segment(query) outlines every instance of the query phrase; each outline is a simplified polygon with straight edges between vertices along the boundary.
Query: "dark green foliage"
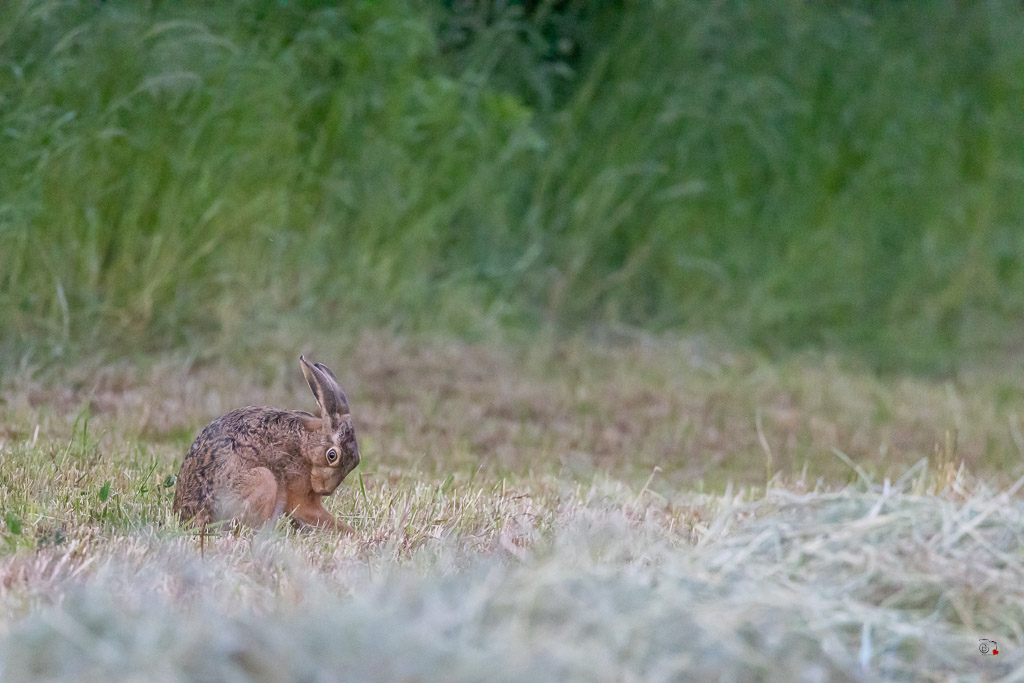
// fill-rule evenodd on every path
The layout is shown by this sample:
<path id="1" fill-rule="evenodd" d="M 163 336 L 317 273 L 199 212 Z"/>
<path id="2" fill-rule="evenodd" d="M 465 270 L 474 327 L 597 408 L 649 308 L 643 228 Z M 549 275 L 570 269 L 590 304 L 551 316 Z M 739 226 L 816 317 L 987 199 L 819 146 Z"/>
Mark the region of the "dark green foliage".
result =
<path id="1" fill-rule="evenodd" d="M 79 3 L 34 0 L 0 5 L 0 344 L 9 350 L 44 344 L 52 351 L 89 344 L 158 347 L 203 341 L 233 347 L 287 319 L 291 328 L 349 329 L 364 324 L 446 329 L 465 334 L 498 325 L 551 323 L 567 330 L 617 321 L 657 329 L 716 329 L 771 350 L 820 344 L 856 350 L 883 364 L 944 365 L 955 353 L 1015 348 L 1021 341 L 1024 304 L 1024 17 L 1019 3 L 823 5 L 811 3 L 451 3 L 446 7 L 411 2 Z"/>
<path id="2" fill-rule="evenodd" d="M 1024 304 L 1024 241 L 1020 151 L 1024 138 L 1020 73 L 1024 73 L 1024 19 L 1017 5 L 881 7 L 870 12 L 779 3 L 722 4 L 684 3 L 640 13 L 614 31 L 615 39 L 595 63 L 561 127 L 545 183 L 539 188 L 537 229 L 558 235 L 555 260 L 569 266 L 557 274 L 558 315 L 592 315 L 595 310 L 638 323 L 719 323 L 769 347 L 825 342 L 860 346 L 889 357 L 914 359 L 982 340 Z M 1011 322 L 1019 337 L 1019 314 Z"/>
<path id="3" fill-rule="evenodd" d="M 20 535 L 22 530 L 22 522 L 17 516 L 10 512 L 5 513 L 5 522 L 9 533 L 13 535 Z"/>

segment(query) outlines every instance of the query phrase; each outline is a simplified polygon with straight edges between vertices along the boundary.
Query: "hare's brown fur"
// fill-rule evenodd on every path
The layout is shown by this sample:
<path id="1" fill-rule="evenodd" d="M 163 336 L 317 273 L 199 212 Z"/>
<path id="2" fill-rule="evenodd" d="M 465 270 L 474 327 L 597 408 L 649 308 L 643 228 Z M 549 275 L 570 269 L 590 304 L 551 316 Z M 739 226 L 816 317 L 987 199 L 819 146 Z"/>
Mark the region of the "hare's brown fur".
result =
<path id="1" fill-rule="evenodd" d="M 263 407 L 249 407 L 236 410 L 219 417 L 200 432 L 183 460 L 178 476 L 173 507 L 183 521 L 194 520 L 198 525 L 230 518 L 255 526 L 266 524 L 286 512 L 298 524 L 344 531 L 351 530 L 348 525 L 335 519 L 322 505 L 321 497 L 331 494 L 359 461 L 359 452 L 346 399 L 331 371 L 321 364 L 312 364 L 300 356 L 303 372 L 321 408 L 321 418 L 305 412 Z"/>

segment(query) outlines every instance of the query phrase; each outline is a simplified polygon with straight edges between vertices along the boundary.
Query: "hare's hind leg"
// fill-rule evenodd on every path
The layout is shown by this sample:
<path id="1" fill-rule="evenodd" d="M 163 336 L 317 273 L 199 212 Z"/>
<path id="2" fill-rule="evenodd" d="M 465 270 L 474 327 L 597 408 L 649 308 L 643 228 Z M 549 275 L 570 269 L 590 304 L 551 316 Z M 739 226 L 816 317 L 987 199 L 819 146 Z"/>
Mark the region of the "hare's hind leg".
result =
<path id="1" fill-rule="evenodd" d="M 233 488 L 239 496 L 240 508 L 235 516 L 245 523 L 252 526 L 259 526 L 272 521 L 281 514 L 284 506 L 284 496 L 278 485 L 274 476 L 270 470 L 264 467 L 256 467 L 236 474 Z"/>

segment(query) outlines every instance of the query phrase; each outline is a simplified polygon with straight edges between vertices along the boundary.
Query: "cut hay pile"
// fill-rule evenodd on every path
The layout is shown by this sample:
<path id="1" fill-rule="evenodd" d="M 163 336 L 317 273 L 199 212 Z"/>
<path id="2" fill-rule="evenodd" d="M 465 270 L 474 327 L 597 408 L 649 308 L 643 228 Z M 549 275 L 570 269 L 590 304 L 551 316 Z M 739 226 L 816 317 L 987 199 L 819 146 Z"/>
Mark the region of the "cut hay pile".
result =
<path id="1" fill-rule="evenodd" d="M 4 680 L 179 680 L 656 680 L 794 681 L 861 680 L 1024 680 L 1024 505 L 1016 495 L 1024 480 L 1001 492 L 952 472 L 937 492 L 923 462 L 895 484 L 852 486 L 838 492 L 801 492 L 777 487 L 750 503 L 741 495 L 687 496 L 671 503 L 611 482 L 536 498 L 527 489 L 487 527 L 436 526 L 427 516 L 388 519 L 385 509 L 371 511 L 401 533 L 370 533 L 337 542 L 319 536 L 277 532 L 213 538 L 201 559 L 193 539 L 153 530 L 97 541 L 90 550 L 73 543 L 3 560 L 2 604 L 9 615 L 0 644 L 0 676 Z M 475 515 L 485 495 L 449 492 L 451 509 Z M 998 642 L 999 655 L 979 653 L 980 637 Z M 420 526 L 417 543 L 402 542 Z"/>

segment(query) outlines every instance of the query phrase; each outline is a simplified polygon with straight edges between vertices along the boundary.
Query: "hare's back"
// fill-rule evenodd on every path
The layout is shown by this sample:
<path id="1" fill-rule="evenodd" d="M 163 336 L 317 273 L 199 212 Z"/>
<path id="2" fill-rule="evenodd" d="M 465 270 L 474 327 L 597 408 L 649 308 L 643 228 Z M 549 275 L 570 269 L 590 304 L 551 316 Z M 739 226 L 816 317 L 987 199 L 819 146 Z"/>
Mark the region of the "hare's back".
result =
<path id="1" fill-rule="evenodd" d="M 265 430 L 267 421 L 275 410 L 266 408 L 243 408 L 226 414 L 216 419 L 204 428 L 196 437 L 182 462 L 177 479 L 173 509 L 189 519 L 210 505 L 215 492 L 225 487 L 235 473 L 255 463 L 248 462 L 258 450 L 255 446 Z"/>

